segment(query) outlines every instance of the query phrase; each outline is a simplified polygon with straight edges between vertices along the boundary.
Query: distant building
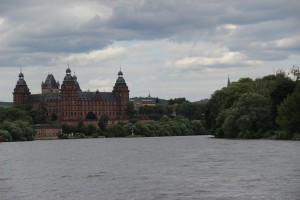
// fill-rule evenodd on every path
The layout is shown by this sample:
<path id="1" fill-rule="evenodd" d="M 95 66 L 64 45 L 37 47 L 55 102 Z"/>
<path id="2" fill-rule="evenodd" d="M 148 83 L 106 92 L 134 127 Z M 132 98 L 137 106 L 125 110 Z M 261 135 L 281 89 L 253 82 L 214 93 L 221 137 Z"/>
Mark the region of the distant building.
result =
<path id="1" fill-rule="evenodd" d="M 129 101 L 133 103 L 134 105 L 134 109 L 137 110 L 140 108 L 138 107 L 147 106 L 155 106 L 156 104 L 156 99 L 158 98 L 154 98 L 150 96 L 150 95 L 149 93 L 148 97 L 135 97 L 130 99 Z"/>
<path id="2" fill-rule="evenodd" d="M 35 134 L 35 139 L 52 138 L 58 138 L 58 135 L 63 132 L 62 131 L 61 127 L 59 126 L 47 125 L 48 124 L 44 125 L 36 125 L 35 128 L 36 133 Z"/>
<path id="3" fill-rule="evenodd" d="M 55 115 L 58 120 L 63 124 L 76 125 L 79 120 L 87 120 L 89 115 L 95 116 L 98 120 L 101 115 L 105 113 L 109 115 L 110 122 L 126 120 L 128 119 L 127 110 L 127 105 L 129 101 L 129 92 L 128 87 L 123 77 L 122 71 L 119 71 L 117 80 L 113 88 L 112 92 L 99 92 L 98 90 L 94 92 L 83 92 L 80 88 L 79 84 L 75 75 L 72 76 L 70 68 L 68 66 L 62 85 L 56 80 L 52 74 L 48 74 L 47 78 L 41 85 L 42 94 L 31 94 L 25 80 L 22 72 L 19 74 L 19 78 L 13 92 L 13 99 L 14 105 L 25 104 L 31 104 L 35 107 L 42 105 L 46 111 L 46 115 L 51 116 Z"/>

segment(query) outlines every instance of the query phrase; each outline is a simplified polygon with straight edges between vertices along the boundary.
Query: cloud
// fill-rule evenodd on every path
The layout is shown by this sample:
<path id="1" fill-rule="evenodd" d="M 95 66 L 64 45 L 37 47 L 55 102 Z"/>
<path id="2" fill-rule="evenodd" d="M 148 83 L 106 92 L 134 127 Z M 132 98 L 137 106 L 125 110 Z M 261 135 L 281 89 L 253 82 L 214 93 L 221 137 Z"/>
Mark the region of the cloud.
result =
<path id="1" fill-rule="evenodd" d="M 93 62 L 99 61 L 107 59 L 112 59 L 115 57 L 120 56 L 126 53 L 126 49 L 124 47 L 116 46 L 111 45 L 111 46 L 106 47 L 105 49 L 92 51 L 87 53 L 72 54 L 64 59 L 66 61 L 73 61 L 82 63 Z"/>
<path id="2" fill-rule="evenodd" d="M 54 0 L 50 1 L 31 0 L 23 1 L 0 1 L 0 80 L 6 83 L 15 80 L 10 88 L 1 84 L 0 89 L 4 95 L 0 95 L 0 99 L 12 99 L 11 93 L 21 66 L 28 84 L 33 92 L 40 92 L 40 82 L 46 77 L 47 73 L 52 71 L 58 80 L 62 80 L 68 61 L 75 72 L 83 89 L 103 87 L 107 89 L 113 86 L 113 82 L 106 86 L 97 78 L 101 77 L 105 80 L 114 80 L 118 71 L 121 66 L 133 96 L 138 96 L 150 94 L 167 98 L 174 98 L 179 93 L 196 100 L 195 98 L 208 97 L 215 88 L 223 86 L 229 73 L 237 79 L 241 76 L 260 76 L 264 73 L 272 73 L 273 69 L 284 66 L 285 70 L 289 69 L 291 65 L 299 63 L 300 55 L 300 28 L 299 23 L 300 15 L 299 11 L 300 7 L 298 0 L 289 0 L 285 1 L 277 0 L 227 1 L 165 0 L 160 2 L 144 0 L 115 1 L 107 0 L 98 1 L 92 0 Z M 7 74 L 6 70 L 12 70 L 16 75 Z M 196 96 L 193 91 L 199 91 Z"/>

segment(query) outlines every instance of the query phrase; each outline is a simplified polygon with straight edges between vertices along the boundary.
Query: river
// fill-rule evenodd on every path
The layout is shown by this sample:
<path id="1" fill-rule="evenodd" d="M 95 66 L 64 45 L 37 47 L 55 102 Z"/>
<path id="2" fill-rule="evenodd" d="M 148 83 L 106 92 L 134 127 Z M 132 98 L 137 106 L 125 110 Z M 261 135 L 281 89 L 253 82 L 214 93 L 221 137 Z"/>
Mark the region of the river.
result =
<path id="1" fill-rule="evenodd" d="M 186 200 L 195 199 L 213 200 L 217 199 L 224 200 L 244 200 L 253 199 L 292 200 L 300 199 L 300 141 L 252 140 L 238 140 L 216 139 L 206 136 L 189 136 L 185 137 L 122 138 L 57 140 L 4 143 L 0 144 L 0 200 L 7 200 L 147 200 Z"/>

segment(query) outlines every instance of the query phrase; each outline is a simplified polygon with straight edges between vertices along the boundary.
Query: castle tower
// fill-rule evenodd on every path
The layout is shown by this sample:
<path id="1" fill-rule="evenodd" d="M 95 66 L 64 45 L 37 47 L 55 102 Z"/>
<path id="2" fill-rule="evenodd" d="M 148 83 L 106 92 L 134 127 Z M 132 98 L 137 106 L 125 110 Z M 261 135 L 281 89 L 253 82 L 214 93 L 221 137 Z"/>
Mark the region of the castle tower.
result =
<path id="1" fill-rule="evenodd" d="M 79 114 L 75 112 L 79 111 L 78 110 L 78 92 L 81 90 L 77 81 L 77 77 L 75 75 L 75 79 L 71 74 L 71 71 L 68 66 L 66 72 L 66 76 L 65 74 L 64 80 L 61 86 L 61 116 L 63 120 L 74 120 L 78 117 L 75 117 Z"/>
<path id="2" fill-rule="evenodd" d="M 27 85 L 25 79 L 24 81 L 24 76 L 22 72 L 20 72 L 19 75 L 19 80 L 18 80 L 16 85 L 14 89 L 13 95 L 13 99 L 14 105 L 23 104 L 27 103 L 29 99 L 30 94 L 29 89 Z"/>
<path id="3" fill-rule="evenodd" d="M 60 84 L 59 82 L 55 80 L 54 76 L 52 74 L 48 74 L 48 75 L 46 79 L 44 83 L 43 81 L 41 85 L 42 93 L 42 94 L 49 93 L 58 93 L 60 89 Z"/>
<path id="4" fill-rule="evenodd" d="M 121 70 L 118 73 L 118 77 L 116 81 L 115 85 L 113 89 L 113 93 L 118 97 L 119 101 L 119 113 L 120 119 L 127 119 L 127 105 L 129 101 L 129 92 L 128 87 L 126 83 L 124 77 L 123 79 L 123 74 Z"/>

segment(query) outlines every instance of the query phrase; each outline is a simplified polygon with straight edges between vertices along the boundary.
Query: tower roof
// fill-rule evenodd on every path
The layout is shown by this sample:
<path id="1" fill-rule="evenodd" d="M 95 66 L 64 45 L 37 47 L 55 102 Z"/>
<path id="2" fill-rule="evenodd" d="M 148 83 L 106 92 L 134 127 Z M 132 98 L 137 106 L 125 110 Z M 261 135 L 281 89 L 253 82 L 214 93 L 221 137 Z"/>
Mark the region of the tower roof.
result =
<path id="1" fill-rule="evenodd" d="M 71 73 L 71 71 L 69 67 L 66 69 L 66 73 Z"/>
<path id="2" fill-rule="evenodd" d="M 17 81 L 17 85 L 26 85 L 26 81 L 24 79 L 24 75 L 21 71 L 19 74 L 19 80 Z"/>
<path id="3" fill-rule="evenodd" d="M 74 79 L 72 75 L 71 76 L 71 71 L 68 65 L 68 68 L 66 70 L 66 74 L 64 78 L 64 81 L 73 81 Z"/>
<path id="4" fill-rule="evenodd" d="M 123 77 L 123 72 L 120 70 L 118 73 L 118 77 L 116 83 L 125 83 L 125 79 Z"/>
<path id="5" fill-rule="evenodd" d="M 59 87 L 58 84 L 60 83 L 56 82 L 56 81 L 53 75 L 52 74 L 48 74 L 48 75 L 44 83 L 42 83 L 42 86 L 45 87 L 57 88 Z"/>
<path id="6" fill-rule="evenodd" d="M 118 76 L 123 76 L 123 74 L 121 70 L 118 72 Z"/>

